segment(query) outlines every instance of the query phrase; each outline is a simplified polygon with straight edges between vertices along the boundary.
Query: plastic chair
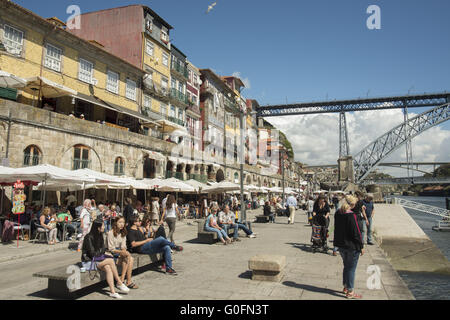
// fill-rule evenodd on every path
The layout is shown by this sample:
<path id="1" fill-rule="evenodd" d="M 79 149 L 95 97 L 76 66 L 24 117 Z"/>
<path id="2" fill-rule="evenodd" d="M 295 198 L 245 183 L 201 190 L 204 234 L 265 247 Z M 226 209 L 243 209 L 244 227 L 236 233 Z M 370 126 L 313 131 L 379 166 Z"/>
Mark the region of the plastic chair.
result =
<path id="1" fill-rule="evenodd" d="M 48 235 L 49 231 L 41 226 L 40 225 L 36 220 L 33 220 L 32 223 L 33 223 L 36 230 L 36 233 L 35 238 L 32 240 L 34 244 L 38 240 L 40 240 L 40 235 L 43 233 L 45 233 L 46 239 L 47 244 L 48 242 Z"/>

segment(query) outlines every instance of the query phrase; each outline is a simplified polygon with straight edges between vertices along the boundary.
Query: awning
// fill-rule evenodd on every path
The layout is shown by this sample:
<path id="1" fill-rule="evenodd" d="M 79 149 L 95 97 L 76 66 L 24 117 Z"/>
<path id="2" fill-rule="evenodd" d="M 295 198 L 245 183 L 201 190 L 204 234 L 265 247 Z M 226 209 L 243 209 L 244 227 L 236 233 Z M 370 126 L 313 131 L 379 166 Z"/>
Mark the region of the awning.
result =
<path id="1" fill-rule="evenodd" d="M 149 158 L 160 161 L 166 161 L 166 157 L 162 154 L 158 152 L 145 150 L 142 150 L 143 152 L 149 156 Z"/>
<path id="2" fill-rule="evenodd" d="M 7 88 L 14 88 L 12 89 L 22 88 L 26 86 L 27 82 L 26 80 L 11 74 L 5 71 L 0 70 L 0 87 Z"/>
<path id="3" fill-rule="evenodd" d="M 172 132 L 176 130 L 180 130 L 187 133 L 187 129 L 186 128 L 182 126 L 172 122 L 165 119 L 161 119 L 156 121 L 156 123 L 157 123 L 163 127 L 163 131 L 164 133 L 168 133 Z"/>
<path id="4" fill-rule="evenodd" d="M 85 101 L 92 104 L 98 105 L 98 106 L 112 110 L 116 112 L 119 112 L 119 110 L 118 110 L 113 107 L 103 103 L 96 99 L 95 97 L 86 95 L 81 93 L 77 93 L 76 95 L 72 95 L 72 97 Z"/>
<path id="5" fill-rule="evenodd" d="M 29 78 L 26 79 L 27 83 L 25 87 L 21 90 L 30 94 L 34 95 L 37 90 L 41 89 L 41 93 L 43 97 L 50 98 L 55 98 L 65 96 L 70 96 L 77 95 L 77 91 L 71 89 L 60 84 L 54 82 L 46 78 L 39 76 L 35 77 Z"/>

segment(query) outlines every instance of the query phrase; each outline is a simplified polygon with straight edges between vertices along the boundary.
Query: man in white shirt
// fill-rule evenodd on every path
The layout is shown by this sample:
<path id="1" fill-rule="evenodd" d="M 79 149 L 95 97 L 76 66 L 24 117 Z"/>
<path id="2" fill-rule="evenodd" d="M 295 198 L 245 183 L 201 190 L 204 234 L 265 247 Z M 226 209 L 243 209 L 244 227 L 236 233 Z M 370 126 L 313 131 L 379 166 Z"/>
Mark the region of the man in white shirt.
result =
<path id="1" fill-rule="evenodd" d="M 314 202 L 312 197 L 310 196 L 306 204 L 307 208 L 308 222 L 306 223 L 313 223 L 310 220 L 311 217 L 312 219 L 312 216 L 314 208 Z"/>
<path id="2" fill-rule="evenodd" d="M 77 200 L 76 198 L 73 194 L 69 194 L 65 199 L 67 205 L 70 205 L 73 201 L 75 204 Z"/>
<path id="3" fill-rule="evenodd" d="M 288 224 L 294 224 L 295 216 L 295 210 L 297 206 L 297 201 L 293 195 L 291 195 L 287 198 L 286 205 L 288 206 L 290 215 L 288 220 Z"/>
<path id="4" fill-rule="evenodd" d="M 240 241 L 238 237 L 238 230 L 240 229 L 244 231 L 249 238 L 255 238 L 256 234 L 248 229 L 246 225 L 239 223 L 234 223 L 235 217 L 234 213 L 230 210 L 229 206 L 226 205 L 223 210 L 218 214 L 219 218 L 218 222 L 220 227 L 224 229 L 227 233 L 229 228 L 234 228 L 233 242 L 234 241 Z"/>

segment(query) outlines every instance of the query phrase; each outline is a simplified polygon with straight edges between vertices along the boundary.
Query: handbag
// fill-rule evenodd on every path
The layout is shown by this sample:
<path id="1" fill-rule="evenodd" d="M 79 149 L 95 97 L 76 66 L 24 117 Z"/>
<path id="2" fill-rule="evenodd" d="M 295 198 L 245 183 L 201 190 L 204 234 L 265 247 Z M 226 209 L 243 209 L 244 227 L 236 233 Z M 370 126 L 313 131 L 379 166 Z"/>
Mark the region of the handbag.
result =
<path id="1" fill-rule="evenodd" d="M 114 257 L 104 254 L 101 255 L 93 257 L 90 265 L 89 272 L 89 276 L 91 280 L 94 280 L 97 275 L 98 271 L 97 267 L 98 263 L 102 262 L 106 259 L 108 258 L 112 258 Z M 95 271 L 93 277 L 91 274 L 92 271 Z"/>

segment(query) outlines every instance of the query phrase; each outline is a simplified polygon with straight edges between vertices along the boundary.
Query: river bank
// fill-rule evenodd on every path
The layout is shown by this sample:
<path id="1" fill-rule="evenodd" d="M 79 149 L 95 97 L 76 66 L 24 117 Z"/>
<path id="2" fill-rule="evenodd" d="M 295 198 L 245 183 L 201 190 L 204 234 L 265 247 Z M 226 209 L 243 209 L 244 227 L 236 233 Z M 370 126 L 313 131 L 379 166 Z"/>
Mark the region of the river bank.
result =
<path id="1" fill-rule="evenodd" d="M 375 204 L 374 228 L 377 241 L 395 270 L 400 274 L 417 298 L 430 299 L 449 299 L 448 294 L 445 298 L 441 293 L 446 291 L 444 287 L 438 288 L 432 285 L 433 281 L 445 286 L 450 280 L 450 263 L 446 256 L 433 242 L 405 209 L 398 205 L 388 204 Z"/>

